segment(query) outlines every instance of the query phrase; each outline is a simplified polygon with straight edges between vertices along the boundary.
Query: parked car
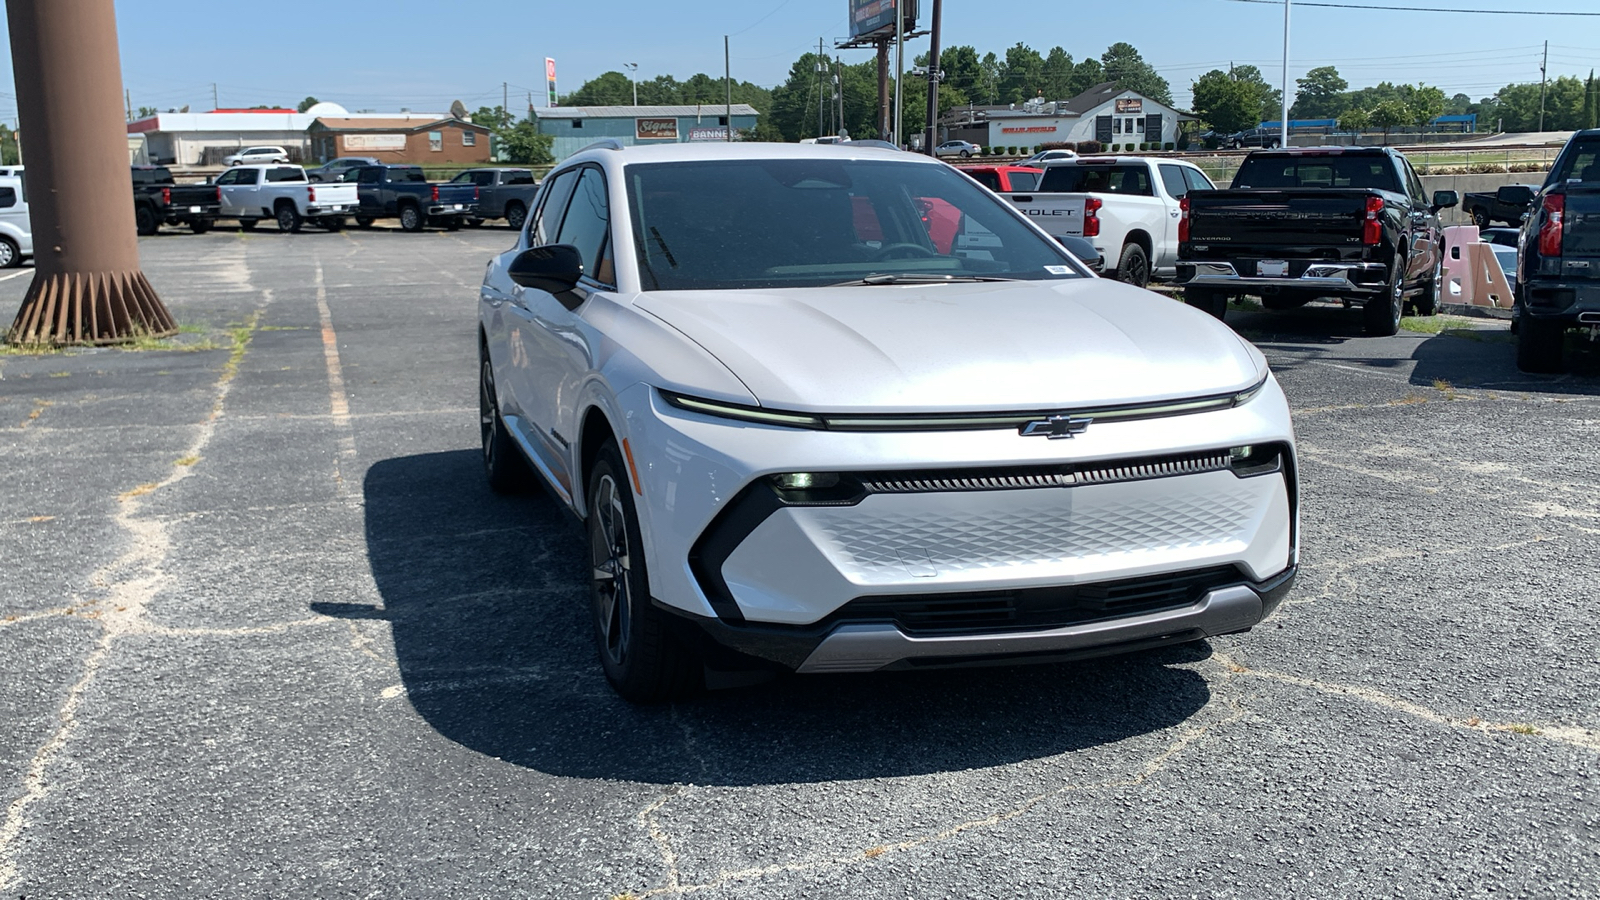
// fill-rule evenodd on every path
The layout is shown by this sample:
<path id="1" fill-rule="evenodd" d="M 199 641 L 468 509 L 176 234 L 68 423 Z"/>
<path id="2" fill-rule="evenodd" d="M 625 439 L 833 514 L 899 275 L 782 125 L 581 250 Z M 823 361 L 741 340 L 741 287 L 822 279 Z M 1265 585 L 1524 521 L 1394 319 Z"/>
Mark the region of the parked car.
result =
<path id="1" fill-rule="evenodd" d="M 1522 220 L 1539 189 L 1538 185 L 1522 184 L 1502 185 L 1494 192 L 1468 192 L 1462 199 L 1462 208 L 1479 228 L 1486 228 L 1497 220 L 1513 226 L 1520 226 Z"/>
<path id="2" fill-rule="evenodd" d="M 1153 277 L 1170 277 L 1177 271 L 1179 202 L 1192 190 L 1212 190 L 1215 186 L 1199 168 L 1184 161 L 1138 157 L 1092 156 L 1044 163 L 1038 191 L 1005 194 L 1006 198 L 1050 235 L 1087 237 L 1114 270 L 1116 278 L 1143 288 Z"/>
<path id="3" fill-rule="evenodd" d="M 1049 161 L 1078 158 L 1078 154 L 1074 151 L 1062 148 L 1043 150 L 1036 153 L 1018 164 L 1024 166 L 1036 166 Z"/>
<path id="4" fill-rule="evenodd" d="M 1567 329 L 1580 326 L 1588 328 L 1591 338 L 1600 322 L 1600 128 L 1576 132 L 1560 152 L 1532 205 L 1531 216 L 1522 231 L 1517 270 L 1518 287 L 1514 295 L 1513 326 L 1517 333 L 1517 364 L 1521 370 L 1532 372 L 1561 372 L 1565 366 L 1563 349 Z"/>
<path id="5" fill-rule="evenodd" d="M 10 268 L 19 266 L 26 260 L 32 258 L 34 253 L 30 214 L 24 177 L 18 176 L 0 176 L 0 268 Z"/>
<path id="6" fill-rule="evenodd" d="M 291 161 L 288 152 L 285 148 L 276 146 L 260 146 L 248 148 L 224 157 L 224 165 L 232 167 L 240 165 L 255 164 L 288 163 Z"/>
<path id="7" fill-rule="evenodd" d="M 155 166 L 132 166 L 131 172 L 136 228 L 138 235 L 154 235 L 162 224 L 187 225 L 197 234 L 208 231 L 219 214 L 220 194 L 215 186 L 203 184 L 178 185 L 167 167 Z"/>
<path id="8" fill-rule="evenodd" d="M 1037 189 L 1042 170 L 1031 166 L 1013 165 L 994 165 L 992 166 L 961 166 L 960 170 L 994 192 L 1031 191 Z"/>
<path id="9" fill-rule="evenodd" d="M 1150 292 L 1095 278 L 1007 204 L 945 165 L 909 154 L 855 159 L 804 145 L 704 144 L 628 147 L 613 143 L 577 152 L 547 176 L 532 217 L 512 248 L 490 260 L 479 295 L 480 423 L 485 474 L 492 489 L 511 492 L 534 478 L 587 525 L 591 625 L 607 680 L 630 701 L 661 701 L 693 689 L 705 669 L 767 666 L 810 674 L 1096 656 L 1247 630 L 1273 612 L 1295 577 L 1298 552 L 1295 442 L 1286 401 L 1261 353 L 1218 321 Z M 950 252 L 940 252 L 919 200 L 938 201 L 960 229 Z"/>
<path id="10" fill-rule="evenodd" d="M 1437 312 L 1443 286 L 1443 247 L 1439 211 L 1459 202 L 1455 191 L 1436 191 L 1430 198 L 1406 157 L 1390 148 L 1311 148 L 1253 152 L 1244 159 L 1229 190 L 1196 192 L 1185 201 L 1179 222 L 1180 258 L 1177 275 L 1188 302 L 1222 318 L 1230 296 L 1244 292 L 1259 294 L 1268 309 L 1287 309 L 1327 296 L 1362 308 L 1367 335 L 1395 335 L 1408 304 L 1421 316 Z"/>
<path id="11" fill-rule="evenodd" d="M 982 148 L 970 142 L 962 140 L 953 140 L 939 144 L 934 149 L 934 155 L 941 158 L 946 157 L 953 157 L 967 158 L 974 155 L 981 155 Z"/>
<path id="12" fill-rule="evenodd" d="M 307 178 L 313 182 L 335 182 L 344 180 L 344 176 L 352 169 L 370 165 L 377 165 L 381 163 L 378 159 L 370 157 L 348 157 L 335 159 L 327 162 L 320 166 L 306 170 Z"/>
<path id="13" fill-rule="evenodd" d="M 292 165 L 247 165 L 233 168 L 219 176 L 215 183 L 222 199 L 221 217 L 237 218 L 243 230 L 250 230 L 263 218 L 275 220 L 281 232 L 299 232 L 306 221 L 332 231 L 342 229 L 346 217 L 356 212 L 358 203 L 356 187 L 350 184 L 310 182 L 304 168 Z"/>
<path id="14" fill-rule="evenodd" d="M 467 220 L 477 216 L 478 203 L 476 186 L 469 184 L 436 184 L 428 182 L 422 167 L 403 165 L 379 165 L 356 168 L 346 175 L 345 183 L 354 183 L 358 190 L 359 208 L 355 218 L 358 227 L 367 228 L 378 218 L 398 218 L 403 231 L 420 232 L 429 224 L 441 225 L 451 230 L 458 229 Z"/>
<path id="15" fill-rule="evenodd" d="M 477 188 L 478 207 L 476 213 L 466 221 L 475 226 L 488 219 L 504 218 L 511 229 L 521 229 L 538 188 L 538 184 L 531 170 L 523 168 L 480 168 L 464 170 L 451 180 L 450 184 L 471 184 Z"/>
<path id="16" fill-rule="evenodd" d="M 1281 129 L 1257 127 L 1228 135 L 1223 141 L 1224 145 L 1232 149 L 1253 148 L 1278 149 L 1281 145 L 1282 134 Z"/>
<path id="17" fill-rule="evenodd" d="M 1491 244 L 1515 247 L 1519 244 L 1521 228 L 1505 227 L 1480 228 L 1480 239 Z"/>
<path id="18" fill-rule="evenodd" d="M 884 140 L 874 139 L 853 139 L 841 142 L 843 146 L 862 147 L 867 147 L 895 151 L 900 153 L 900 148 L 896 147 L 894 144 Z"/>
<path id="19" fill-rule="evenodd" d="M 1514 298 L 1517 284 L 1517 267 L 1519 252 L 1516 246 L 1509 246 L 1498 243 L 1491 243 L 1491 249 L 1505 276 Z"/>

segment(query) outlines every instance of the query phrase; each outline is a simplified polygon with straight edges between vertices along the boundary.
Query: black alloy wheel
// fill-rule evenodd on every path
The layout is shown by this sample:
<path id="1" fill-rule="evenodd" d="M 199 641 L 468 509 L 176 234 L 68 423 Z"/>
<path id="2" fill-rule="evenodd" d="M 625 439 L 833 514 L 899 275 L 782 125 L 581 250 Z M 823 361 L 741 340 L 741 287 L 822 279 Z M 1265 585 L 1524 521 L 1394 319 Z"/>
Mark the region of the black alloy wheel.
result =
<path id="1" fill-rule="evenodd" d="M 586 520 L 592 565 L 591 604 L 597 650 L 608 681 L 624 699 L 637 703 L 657 703 L 685 696 L 697 688 L 702 670 L 696 655 L 673 631 L 667 615 L 652 605 L 630 479 L 614 439 L 605 441 L 588 479 L 588 512 Z"/>
<path id="2" fill-rule="evenodd" d="M 1392 336 L 1398 332 L 1404 308 L 1404 270 L 1406 255 L 1403 249 L 1395 255 L 1392 274 L 1383 296 L 1371 297 L 1363 308 L 1365 334 L 1369 336 Z"/>
<path id="3" fill-rule="evenodd" d="M 502 494 L 513 494 L 521 492 L 527 487 L 531 471 L 521 451 L 509 434 L 499 411 L 497 393 L 491 361 L 486 348 L 480 343 L 480 429 L 485 477 L 492 491 Z"/>
<path id="4" fill-rule="evenodd" d="M 284 202 L 279 204 L 276 210 L 276 222 L 281 233 L 298 233 L 302 230 L 303 220 L 298 211 L 291 203 Z"/>
<path id="5" fill-rule="evenodd" d="M 1150 268 L 1148 256 L 1142 246 L 1132 241 L 1124 245 L 1122 255 L 1116 270 L 1117 280 L 1139 287 L 1145 287 L 1150 279 Z"/>
<path id="6" fill-rule="evenodd" d="M 509 204 L 505 208 L 505 217 L 508 225 L 512 230 L 520 231 L 526 219 L 526 208 L 520 203 L 514 202 Z"/>

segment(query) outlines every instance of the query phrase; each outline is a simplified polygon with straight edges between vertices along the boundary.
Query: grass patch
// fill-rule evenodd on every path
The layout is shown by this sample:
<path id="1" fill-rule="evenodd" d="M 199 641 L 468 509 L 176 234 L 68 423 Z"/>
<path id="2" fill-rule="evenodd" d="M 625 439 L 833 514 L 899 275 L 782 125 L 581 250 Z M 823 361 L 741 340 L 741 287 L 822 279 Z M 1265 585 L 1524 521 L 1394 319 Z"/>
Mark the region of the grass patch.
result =
<path id="1" fill-rule="evenodd" d="M 188 467 L 195 465 L 199 461 L 200 457 L 193 455 L 188 455 L 178 459 L 174 462 L 177 466 Z"/>
<path id="2" fill-rule="evenodd" d="M 259 326 L 256 330 L 265 332 L 272 331 L 286 331 L 311 330 L 309 326 Z"/>
<path id="3" fill-rule="evenodd" d="M 1247 297 L 1235 297 L 1229 301 L 1228 309 L 1253 312 L 1260 312 L 1264 310 L 1263 306 L 1258 300 Z"/>
<path id="4" fill-rule="evenodd" d="M 70 377 L 72 373 L 65 371 L 49 373 L 47 377 L 54 378 L 63 378 Z"/>
<path id="5" fill-rule="evenodd" d="M 1441 378 L 1433 380 L 1433 387 L 1437 390 L 1448 400 L 1455 400 L 1458 396 L 1454 387 L 1449 381 Z"/>
<path id="6" fill-rule="evenodd" d="M 1537 735 L 1540 733 L 1538 729 L 1532 725 L 1519 723 L 1507 726 L 1507 730 L 1517 734 L 1532 735 Z"/>
<path id="7" fill-rule="evenodd" d="M 119 495 L 119 499 L 124 501 L 149 494 L 158 488 L 158 484 L 154 482 L 148 482 L 140 485 Z"/>
<path id="8" fill-rule="evenodd" d="M 206 333 L 207 328 L 201 325 L 192 323 L 180 323 L 177 328 L 178 333 L 191 334 L 201 334 Z"/>

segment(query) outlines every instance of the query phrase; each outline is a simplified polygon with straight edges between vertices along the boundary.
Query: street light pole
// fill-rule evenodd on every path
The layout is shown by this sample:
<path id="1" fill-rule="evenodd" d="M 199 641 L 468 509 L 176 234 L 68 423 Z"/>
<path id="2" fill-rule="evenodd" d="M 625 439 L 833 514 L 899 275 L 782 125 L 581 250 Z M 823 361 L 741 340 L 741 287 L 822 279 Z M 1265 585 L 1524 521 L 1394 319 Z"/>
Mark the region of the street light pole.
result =
<path id="1" fill-rule="evenodd" d="M 629 69 L 630 73 L 630 81 L 632 85 L 633 105 L 638 107 L 637 88 L 637 80 L 636 75 L 638 63 L 634 62 L 624 63 L 625 68 Z"/>
<path id="2" fill-rule="evenodd" d="M 1290 38 L 1290 15 L 1292 0 L 1285 0 L 1282 85 L 1281 94 L 1281 118 L 1280 123 L 1281 133 L 1280 146 L 1287 148 L 1289 144 L 1289 121 L 1288 117 L 1289 103 L 1289 60 Z"/>

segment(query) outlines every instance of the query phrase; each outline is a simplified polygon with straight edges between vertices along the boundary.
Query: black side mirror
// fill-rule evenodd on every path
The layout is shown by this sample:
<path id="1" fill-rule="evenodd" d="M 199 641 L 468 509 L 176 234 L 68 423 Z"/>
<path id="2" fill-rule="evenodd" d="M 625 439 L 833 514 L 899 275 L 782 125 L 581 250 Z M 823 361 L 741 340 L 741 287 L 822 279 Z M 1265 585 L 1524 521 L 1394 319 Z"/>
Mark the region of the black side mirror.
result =
<path id="1" fill-rule="evenodd" d="M 1432 205 L 1435 210 L 1456 207 L 1459 202 L 1459 194 L 1455 191 L 1442 190 L 1440 191 L 1435 191 L 1432 198 Z"/>
<path id="2" fill-rule="evenodd" d="M 571 291 L 578 283 L 583 271 L 581 254 L 575 246 L 564 244 L 555 244 L 529 248 L 518 255 L 509 266 L 508 274 L 512 281 L 520 286 L 555 294 Z"/>
<path id="3" fill-rule="evenodd" d="M 1056 240 L 1069 252 L 1092 270 L 1098 273 L 1102 270 L 1104 262 L 1102 256 L 1087 239 L 1076 236 L 1056 236 Z"/>

